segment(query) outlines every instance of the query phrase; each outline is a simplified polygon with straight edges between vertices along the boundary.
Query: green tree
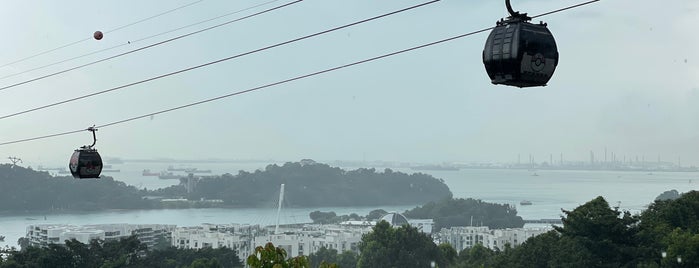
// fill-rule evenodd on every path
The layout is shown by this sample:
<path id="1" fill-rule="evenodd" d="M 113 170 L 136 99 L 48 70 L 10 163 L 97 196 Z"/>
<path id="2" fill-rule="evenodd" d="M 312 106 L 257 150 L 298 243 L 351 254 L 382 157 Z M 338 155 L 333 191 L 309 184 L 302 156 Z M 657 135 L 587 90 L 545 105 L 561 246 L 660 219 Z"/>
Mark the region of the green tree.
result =
<path id="1" fill-rule="evenodd" d="M 307 268 L 311 267 L 308 259 L 305 255 L 287 259 L 287 253 L 282 247 L 276 247 L 270 242 L 263 247 L 261 246 L 256 247 L 255 252 L 247 258 L 247 263 L 250 267 L 257 268 Z"/>
<path id="2" fill-rule="evenodd" d="M 405 212 L 404 215 L 410 218 L 435 219 L 435 224 L 434 229 L 439 230 L 456 226 L 469 226 L 474 221 L 479 223 L 492 229 L 513 228 L 519 228 L 523 227 L 524 223 L 523 219 L 517 215 L 517 209 L 507 204 L 500 204 L 490 203 L 475 199 L 449 198 L 436 202 L 430 202 L 424 205 Z"/>
<path id="3" fill-rule="evenodd" d="M 320 264 L 324 262 L 327 263 L 337 263 L 338 253 L 336 249 L 327 249 L 326 247 L 322 247 L 317 251 L 309 255 L 309 260 L 312 266 L 312 267 L 316 268 L 320 266 Z"/>
<path id="4" fill-rule="evenodd" d="M 445 243 L 438 245 L 443 262 L 439 263 L 440 268 L 441 267 L 453 267 L 457 261 L 458 255 L 457 251 L 449 244 Z"/>
<path id="5" fill-rule="evenodd" d="M 387 214 L 388 214 L 388 212 L 382 209 L 375 209 L 377 210 L 372 210 L 366 217 L 367 220 L 370 221 L 377 220 L 381 218 L 383 216 Z"/>
<path id="6" fill-rule="evenodd" d="M 603 266 L 618 267 L 636 262 L 635 237 L 637 230 L 634 225 L 639 221 L 637 217 L 632 216 L 629 212 L 621 212 L 616 209 L 612 209 L 603 197 L 598 197 L 571 211 L 564 211 L 566 217 L 562 219 L 564 227 L 553 227 L 566 239 L 565 242 L 574 243 L 569 247 L 578 251 L 582 248 L 586 249 L 590 254 L 588 262 L 597 267 Z M 579 252 L 568 252 L 572 254 L 579 254 Z"/>
<path id="7" fill-rule="evenodd" d="M 443 262 L 443 258 L 439 249 L 429 237 L 415 228 L 406 225 L 398 228 L 392 228 L 390 224 L 382 220 L 374 227 L 372 232 L 364 235 L 359 246 L 360 254 L 357 267 L 384 267 L 388 268 L 395 267 L 429 267 L 432 262 L 438 263 Z"/>
<path id="8" fill-rule="evenodd" d="M 210 258 L 212 259 L 206 258 L 199 258 L 195 260 L 187 267 L 190 268 L 221 268 L 224 267 L 220 264 L 216 258 Z"/>
<path id="9" fill-rule="evenodd" d="M 462 267 L 490 267 L 494 261 L 493 259 L 495 254 L 493 251 L 485 247 L 479 243 L 478 243 L 469 249 L 465 249 L 458 255 L 459 265 Z"/>
<path id="10" fill-rule="evenodd" d="M 314 211 L 309 214 L 309 216 L 313 222 L 313 223 L 322 224 L 329 224 L 339 222 L 339 218 L 337 216 L 335 212 L 328 212 Z"/>
<path id="11" fill-rule="evenodd" d="M 344 268 L 352 268 L 357 267 L 358 257 L 357 253 L 353 251 L 345 251 L 338 255 L 337 259 L 337 263 L 339 267 Z"/>
<path id="12" fill-rule="evenodd" d="M 498 263 L 506 267 L 529 267 L 533 268 L 538 267 L 546 267 L 550 266 L 551 261 L 554 257 L 555 252 L 560 239 L 560 235 L 557 231 L 553 230 L 538 236 L 527 239 L 523 244 L 515 248 L 510 251 L 506 251 L 498 257 Z"/>
<path id="13" fill-rule="evenodd" d="M 699 192 L 695 191 L 690 191 L 673 200 L 657 200 L 652 204 L 641 214 L 639 226 L 640 230 L 638 234 L 639 243 L 638 250 L 642 256 L 643 263 L 654 264 L 677 265 L 676 260 L 678 256 L 682 257 L 683 263 L 688 267 L 699 267 L 698 260 L 696 256 L 696 237 L 699 232 Z M 660 252 L 666 252 L 666 258 L 662 258 Z"/>

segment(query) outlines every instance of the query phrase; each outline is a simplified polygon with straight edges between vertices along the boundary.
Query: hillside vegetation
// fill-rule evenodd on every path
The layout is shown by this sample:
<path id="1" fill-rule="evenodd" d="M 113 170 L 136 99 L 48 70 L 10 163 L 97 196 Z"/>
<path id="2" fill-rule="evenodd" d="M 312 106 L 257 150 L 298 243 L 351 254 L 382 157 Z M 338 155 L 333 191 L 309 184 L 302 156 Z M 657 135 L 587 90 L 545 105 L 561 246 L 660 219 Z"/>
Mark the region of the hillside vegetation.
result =
<path id="1" fill-rule="evenodd" d="M 414 205 L 449 198 L 453 195 L 444 182 L 429 175 L 394 172 L 389 169 L 379 172 L 373 169 L 360 169 L 348 171 L 323 164 L 313 164 L 287 163 L 281 166 L 271 164 L 264 169 L 253 172 L 240 171 L 237 175 L 226 174 L 200 180 L 192 192 L 188 194 L 183 184 L 156 190 L 140 190 L 107 176 L 97 179 L 78 180 L 71 177 L 54 177 L 47 173 L 17 166 L 0 165 L 0 211 L 72 210 L 123 209 L 140 209 L 163 208 L 162 203 L 157 200 L 144 199 L 147 196 L 158 196 L 162 198 L 185 198 L 193 201 L 177 205 L 183 207 L 249 207 L 270 206 L 278 200 L 280 184 L 286 184 L 285 195 L 286 205 L 296 207 L 391 205 Z M 197 202 L 203 199 L 207 200 L 216 199 L 223 203 Z"/>

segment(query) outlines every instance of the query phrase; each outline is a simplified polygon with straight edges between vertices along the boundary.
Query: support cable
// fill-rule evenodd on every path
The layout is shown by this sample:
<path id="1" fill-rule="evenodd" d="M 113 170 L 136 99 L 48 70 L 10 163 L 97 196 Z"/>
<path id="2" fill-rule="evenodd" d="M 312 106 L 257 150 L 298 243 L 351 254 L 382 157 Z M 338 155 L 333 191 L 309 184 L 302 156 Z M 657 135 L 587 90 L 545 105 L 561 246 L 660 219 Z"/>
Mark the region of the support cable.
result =
<path id="1" fill-rule="evenodd" d="M 98 60 L 59 71 L 38 77 L 2 87 L 0 87 L 0 91 L 40 80 L 79 69 L 102 62 L 117 58 L 123 56 L 140 51 L 177 40 L 226 25 L 249 18 L 253 17 L 301 2 L 302 0 L 298 0 L 291 2 L 265 10 L 253 14 L 229 21 L 209 27 L 200 30 L 185 34 L 149 45 L 125 52 Z"/>
<path id="2" fill-rule="evenodd" d="M 218 19 L 236 14 L 269 4 L 280 1 L 281 0 L 272 0 L 259 4 L 242 9 L 231 12 L 211 18 L 201 21 L 176 28 L 133 40 L 130 40 L 125 43 L 120 44 L 109 47 L 73 57 L 65 59 L 41 66 L 0 77 L 0 81 L 1 80 L 23 74 L 42 69 L 64 63 L 89 56 L 111 50 L 121 47 L 131 45 L 143 41 L 167 34 L 188 28 L 195 26 Z"/>
<path id="3" fill-rule="evenodd" d="M 489 27 L 480 30 L 474 31 L 424 44 L 396 51 L 378 56 L 323 70 L 275 82 L 252 88 L 212 98 L 207 99 L 150 113 L 96 126 L 96 128 L 103 128 L 117 125 L 152 116 L 171 112 L 235 96 L 295 81 L 342 69 L 405 53 L 424 48 L 455 40 L 491 30 L 496 27 Z M 61 136 L 82 132 L 87 129 L 79 129 L 60 133 L 41 136 L 0 143 L 0 146 L 31 141 Z M 569 7 L 545 13 L 533 17 L 539 17 L 556 13 L 573 8 Z M 599 1 L 601 0 L 594 0 L 576 5 L 573 7 L 578 7 Z"/>
<path id="4" fill-rule="evenodd" d="M 108 33 L 116 31 L 147 21 L 173 12 L 193 5 L 201 2 L 204 0 L 197 0 L 199 1 L 192 2 L 178 7 L 155 15 L 124 25 L 115 28 L 104 32 Z M 4 67 L 30 59 L 43 55 L 68 47 L 78 44 L 82 42 L 87 41 L 92 39 L 92 36 L 87 38 L 83 39 L 66 44 L 55 48 L 51 49 L 23 58 L 14 61 L 0 66 L 0 68 Z"/>
<path id="5" fill-rule="evenodd" d="M 248 55 L 261 52 L 266 50 L 300 41 L 346 28 L 378 19 L 417 8 L 440 1 L 441 0 L 432 0 L 434 1 L 427 2 L 398 10 L 348 24 L 290 40 L 250 51 L 198 65 L 172 72 L 156 76 L 138 81 L 119 86 L 96 92 L 68 99 L 41 106 L 14 113 L 2 116 L 0 116 L 0 120 L 52 107 L 83 99 L 103 94 L 133 86 L 171 76 L 212 65 L 231 60 Z"/>

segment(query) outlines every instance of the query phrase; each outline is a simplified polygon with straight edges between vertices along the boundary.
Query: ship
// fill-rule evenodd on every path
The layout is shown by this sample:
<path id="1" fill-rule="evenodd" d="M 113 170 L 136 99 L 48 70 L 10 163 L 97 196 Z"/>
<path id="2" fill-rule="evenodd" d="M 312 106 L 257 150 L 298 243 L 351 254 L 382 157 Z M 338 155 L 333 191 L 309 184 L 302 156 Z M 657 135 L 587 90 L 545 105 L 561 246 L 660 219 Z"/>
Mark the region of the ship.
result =
<path id="1" fill-rule="evenodd" d="M 120 169 L 103 169 L 102 172 L 111 173 L 115 173 L 120 172 Z"/>
<path id="2" fill-rule="evenodd" d="M 155 172 L 151 172 L 150 169 L 144 169 L 142 173 L 142 176 L 159 176 L 160 174 L 161 173 Z"/>
<path id="3" fill-rule="evenodd" d="M 410 168 L 413 170 L 428 170 L 447 171 L 456 171 L 460 170 L 460 168 L 455 166 L 435 165 L 421 165 L 419 166 L 414 166 Z"/>
<path id="4" fill-rule="evenodd" d="M 210 173 L 213 171 L 209 170 L 200 170 L 196 168 L 191 168 L 183 170 L 187 173 Z"/>
<path id="5" fill-rule="evenodd" d="M 161 179 L 178 179 L 182 178 L 182 176 L 176 175 L 171 172 L 163 171 L 164 172 L 160 172 L 158 176 L 160 180 Z"/>
<path id="6" fill-rule="evenodd" d="M 171 165 L 169 166 L 168 166 L 167 170 L 170 171 L 185 171 L 188 169 L 186 168 L 177 168 Z"/>
<path id="7" fill-rule="evenodd" d="M 520 205 L 524 206 L 525 205 L 532 205 L 532 202 L 528 200 L 522 200 L 520 203 Z"/>

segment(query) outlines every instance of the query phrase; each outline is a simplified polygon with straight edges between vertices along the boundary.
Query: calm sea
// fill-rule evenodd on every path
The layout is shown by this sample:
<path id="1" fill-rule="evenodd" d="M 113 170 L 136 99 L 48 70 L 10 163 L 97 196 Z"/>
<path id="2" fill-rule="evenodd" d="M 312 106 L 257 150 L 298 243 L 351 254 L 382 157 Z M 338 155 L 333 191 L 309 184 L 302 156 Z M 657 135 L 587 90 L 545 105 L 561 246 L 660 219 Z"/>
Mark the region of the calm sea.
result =
<path id="1" fill-rule="evenodd" d="M 472 169 L 466 169 L 458 171 L 422 171 L 444 180 L 456 197 L 469 197 L 491 202 L 512 204 L 517 206 L 519 215 L 526 219 L 540 219 L 559 218 L 562 209 L 570 210 L 598 196 L 602 196 L 613 206 L 636 213 L 641 211 L 658 195 L 666 190 L 675 189 L 681 192 L 696 190 L 699 185 L 699 173 L 667 172 L 567 171 L 539 170 L 535 172 L 523 170 Z M 5 242 L 0 242 L 0 246 L 15 246 L 18 238 L 24 236 L 26 225 L 43 223 L 76 225 L 110 223 L 157 224 L 175 224 L 179 226 L 191 226 L 203 223 L 244 223 L 270 225 L 276 221 L 276 208 L 271 203 L 268 208 L 248 209 L 192 209 L 170 210 L 138 210 L 128 211 L 114 210 L 85 213 L 57 214 L 40 214 L 34 213 L 14 215 L 0 214 L 0 235 L 6 236 Z M 154 189 L 177 184 L 178 180 L 161 180 L 156 177 L 141 176 L 144 168 L 155 172 L 166 170 L 169 165 L 158 163 L 128 163 L 120 165 L 114 165 L 113 169 L 120 169 L 119 173 L 108 173 L 104 174 L 140 188 Z M 404 211 L 415 206 L 383 206 L 381 207 L 336 207 L 293 209 L 283 209 L 280 219 L 280 223 L 299 223 L 310 222 L 309 213 L 315 210 L 334 211 L 339 214 L 357 213 L 365 216 L 369 211 L 380 208 L 389 211 Z M 239 164 L 207 164 L 173 165 L 179 167 L 209 169 L 215 174 L 231 173 L 236 175 L 239 170 L 253 171 L 257 169 L 263 169 L 266 164 L 245 163 Z M 533 205 L 519 206 L 521 200 L 529 200 Z M 396 169 L 410 174 L 415 171 Z"/>

